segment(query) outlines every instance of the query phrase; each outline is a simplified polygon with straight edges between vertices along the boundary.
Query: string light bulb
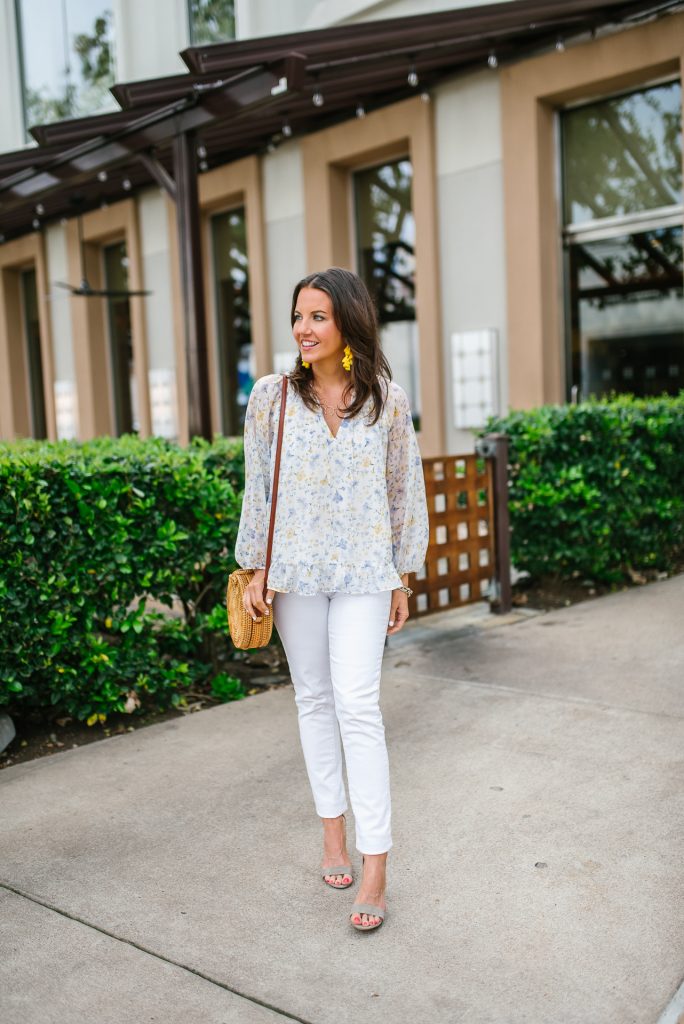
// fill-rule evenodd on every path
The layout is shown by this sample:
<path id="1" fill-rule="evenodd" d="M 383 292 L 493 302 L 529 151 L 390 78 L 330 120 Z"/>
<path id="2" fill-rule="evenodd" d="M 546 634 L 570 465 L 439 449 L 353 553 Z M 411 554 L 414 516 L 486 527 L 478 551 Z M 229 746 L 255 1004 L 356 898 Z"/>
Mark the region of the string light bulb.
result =
<path id="1" fill-rule="evenodd" d="M 125 178 L 122 182 L 122 186 L 125 191 L 130 191 L 132 187 L 132 186 L 131 182 L 129 178 Z"/>
<path id="2" fill-rule="evenodd" d="M 288 138 L 292 136 L 293 132 L 292 127 L 287 120 L 282 126 L 281 130 L 283 137 Z"/>
<path id="3" fill-rule="evenodd" d="M 361 103 L 359 103 L 356 108 L 356 116 L 359 120 L 366 116 L 365 106 Z"/>
<path id="4" fill-rule="evenodd" d="M 423 102 L 427 104 L 431 102 L 431 96 L 429 92 L 430 91 L 424 90 L 421 94 L 421 99 Z"/>
<path id="5" fill-rule="evenodd" d="M 106 182 L 108 178 L 108 175 L 106 170 L 102 170 L 98 172 L 97 177 L 100 182 Z"/>
<path id="6" fill-rule="evenodd" d="M 324 98 L 322 92 L 317 88 L 312 97 L 312 101 L 315 106 L 319 108 L 323 106 L 324 102 Z"/>
<path id="7" fill-rule="evenodd" d="M 419 77 L 417 72 L 415 66 L 411 66 L 408 73 L 407 80 L 410 87 L 415 88 L 419 83 Z"/>
<path id="8" fill-rule="evenodd" d="M 495 52 L 491 51 L 488 58 L 488 66 L 493 69 L 498 68 L 498 59 Z"/>
<path id="9" fill-rule="evenodd" d="M 35 213 L 40 216 L 44 215 L 45 210 L 43 204 L 39 202 L 35 207 Z"/>
<path id="10" fill-rule="evenodd" d="M 200 144 L 197 149 L 197 156 L 201 159 L 205 159 L 207 155 L 207 151 L 204 144 Z"/>
<path id="11" fill-rule="evenodd" d="M 563 38 L 560 35 L 557 39 L 555 46 L 556 51 L 561 52 L 565 52 L 565 46 Z"/>

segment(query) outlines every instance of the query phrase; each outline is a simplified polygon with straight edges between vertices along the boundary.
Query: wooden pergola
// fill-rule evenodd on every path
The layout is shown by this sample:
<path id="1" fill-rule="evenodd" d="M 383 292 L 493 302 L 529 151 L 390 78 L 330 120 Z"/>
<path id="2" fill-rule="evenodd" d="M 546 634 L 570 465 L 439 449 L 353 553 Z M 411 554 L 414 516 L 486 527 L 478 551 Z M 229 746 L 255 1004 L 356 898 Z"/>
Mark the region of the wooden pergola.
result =
<path id="1" fill-rule="evenodd" d="M 0 242 L 34 231 L 51 222 L 75 215 L 74 196 L 78 198 L 78 213 L 87 211 L 156 182 L 176 202 L 183 301 L 190 435 L 210 436 L 205 306 L 202 282 L 198 173 L 252 154 L 265 152 L 291 136 L 300 136 L 355 116 L 359 107 L 369 112 L 428 89 L 443 78 L 479 67 L 504 65 L 555 47 L 567 46 L 601 31 L 625 27 L 683 8 L 680 0 L 604 0 L 598 4 L 588 0 L 518 0 L 450 11 L 193 48 L 181 52 L 188 73 L 114 85 L 111 91 L 122 109 L 117 112 L 31 127 L 30 132 L 38 145 L 0 155 Z"/>

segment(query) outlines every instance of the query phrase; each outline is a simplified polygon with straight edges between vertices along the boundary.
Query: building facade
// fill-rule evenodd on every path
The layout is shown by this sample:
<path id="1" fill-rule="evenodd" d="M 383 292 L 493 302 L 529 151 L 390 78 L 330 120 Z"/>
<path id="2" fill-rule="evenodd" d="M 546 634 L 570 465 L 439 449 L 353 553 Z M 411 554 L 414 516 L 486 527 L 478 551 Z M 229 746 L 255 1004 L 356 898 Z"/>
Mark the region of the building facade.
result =
<path id="1" fill-rule="evenodd" d="M 202 145 L 197 150 L 211 429 L 238 435 L 254 377 L 291 366 L 296 352 L 289 325 L 291 288 L 305 273 L 332 265 L 350 266 L 365 277 L 378 307 L 384 346 L 396 377 L 409 394 L 424 456 L 473 450 L 473 434 L 490 413 L 617 392 L 656 394 L 684 389 L 684 343 L 681 67 L 684 56 L 684 11 L 663 4 L 659 14 L 567 35 L 499 61 L 495 48 L 479 63 L 443 68 L 427 87 L 408 59 L 409 94 L 375 108 L 350 94 L 347 114 L 304 132 L 282 130 L 267 147 L 214 165 Z M 122 177 L 119 192 L 88 211 L 50 220 L 38 203 L 30 230 L 6 234 L 0 248 L 0 436 L 64 438 L 135 432 L 188 440 L 188 408 L 176 208 L 158 183 L 139 187 Z M 0 123 L 0 158 L 32 144 L 29 126 L 117 111 L 113 83 L 160 79 L 187 71 L 178 53 L 190 46 L 314 32 L 336 25 L 361 24 L 467 8 L 488 17 L 492 5 L 406 0 L 239 0 L 235 4 L 218 0 L 61 0 L 56 5 L 0 0 L 0 85 L 5 98 Z M 68 292 L 86 275 L 90 287 L 121 294 L 98 299 Z M 495 5 L 513 11 L 524 0 Z"/>

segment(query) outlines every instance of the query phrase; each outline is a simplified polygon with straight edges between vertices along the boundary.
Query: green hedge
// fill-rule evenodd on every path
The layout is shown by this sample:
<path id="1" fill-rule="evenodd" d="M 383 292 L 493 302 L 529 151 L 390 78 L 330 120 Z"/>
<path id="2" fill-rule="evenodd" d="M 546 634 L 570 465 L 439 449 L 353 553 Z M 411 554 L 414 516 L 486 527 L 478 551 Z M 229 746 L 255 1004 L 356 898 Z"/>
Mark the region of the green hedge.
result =
<path id="1" fill-rule="evenodd" d="M 549 574 L 567 578 L 574 572 L 597 581 L 617 582 L 625 579 L 630 570 L 653 568 L 665 571 L 673 570 L 684 553 L 684 390 L 676 397 L 637 399 L 630 395 L 561 406 L 551 405 L 490 419 L 484 432 L 501 431 L 509 435 L 509 502 L 511 525 L 511 554 L 514 565 L 536 577 Z"/>
<path id="2" fill-rule="evenodd" d="M 92 723 L 115 711 L 169 707 L 180 703 L 182 690 L 197 682 L 214 681 L 217 694 L 226 690 L 223 668 L 233 652 L 227 632 L 224 598 L 227 575 L 235 566 L 232 558 L 244 479 L 241 441 L 195 442 L 186 449 L 159 439 L 101 438 L 84 444 L 25 442 L 0 445 L 0 705 L 42 707 L 50 706 Z"/>

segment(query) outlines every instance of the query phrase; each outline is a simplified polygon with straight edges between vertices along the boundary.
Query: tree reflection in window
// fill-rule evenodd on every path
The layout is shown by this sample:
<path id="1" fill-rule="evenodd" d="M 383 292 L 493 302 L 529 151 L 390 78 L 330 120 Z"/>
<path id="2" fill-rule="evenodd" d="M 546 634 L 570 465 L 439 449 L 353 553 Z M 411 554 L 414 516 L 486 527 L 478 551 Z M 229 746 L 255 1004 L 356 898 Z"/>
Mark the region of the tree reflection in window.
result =
<path id="1" fill-rule="evenodd" d="M 622 215 L 682 203 L 682 102 L 680 81 L 673 82 L 589 104 L 564 112 L 562 116 L 565 224 L 578 223 L 610 216 Z"/>
<path id="2" fill-rule="evenodd" d="M 358 172 L 354 176 L 359 271 L 376 303 L 380 324 L 415 319 L 415 222 L 412 209 L 412 164 L 407 158 Z"/>
<path id="3" fill-rule="evenodd" d="M 573 245 L 569 248 L 572 380 L 579 385 L 583 396 L 608 394 L 612 391 L 628 391 L 637 395 L 676 394 L 684 385 L 684 333 L 682 229 L 678 227 L 656 229 Z"/>
<path id="4" fill-rule="evenodd" d="M 416 429 L 420 429 L 421 413 L 420 361 L 415 296 L 415 222 L 412 209 L 412 166 L 409 159 L 404 158 L 356 172 L 353 177 L 357 235 L 357 267 L 369 290 L 377 308 L 382 346 L 391 366 L 394 378 L 407 392 Z"/>
<path id="5" fill-rule="evenodd" d="M 234 40 L 236 35 L 235 12 L 235 5 L 234 0 L 189 0 L 190 33 L 192 45 L 201 45 Z"/>
<path id="6" fill-rule="evenodd" d="M 18 0 L 17 8 L 26 128 L 38 124 L 97 113 L 114 108 L 116 104 L 109 91 L 115 80 L 112 19 L 112 13 L 102 0 L 62 0 L 49 4 L 38 4 L 25 0 Z"/>

